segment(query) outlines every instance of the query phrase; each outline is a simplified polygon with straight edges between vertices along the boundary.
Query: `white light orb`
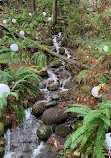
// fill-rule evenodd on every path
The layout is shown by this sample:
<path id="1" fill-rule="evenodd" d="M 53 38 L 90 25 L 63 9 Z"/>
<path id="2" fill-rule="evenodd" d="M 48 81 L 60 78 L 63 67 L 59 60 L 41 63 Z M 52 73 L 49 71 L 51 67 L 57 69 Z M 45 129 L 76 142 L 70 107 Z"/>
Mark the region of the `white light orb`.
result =
<path id="1" fill-rule="evenodd" d="M 2 97 L 4 92 L 7 92 L 7 97 L 10 92 L 10 89 L 8 85 L 4 84 L 0 84 L 0 97 Z"/>
<path id="2" fill-rule="evenodd" d="M 103 95 L 99 95 L 99 91 L 101 87 L 102 86 L 96 86 L 94 87 L 93 88 L 91 92 L 92 94 L 95 98 L 99 98 Z"/>
<path id="3" fill-rule="evenodd" d="M 29 13 L 29 16 L 32 16 L 32 13 Z"/>
<path id="4" fill-rule="evenodd" d="M 43 12 L 43 16 L 46 16 L 46 12 Z"/>
<path id="5" fill-rule="evenodd" d="M 20 31 L 19 34 L 24 36 L 24 31 Z"/>
<path id="6" fill-rule="evenodd" d="M 86 57 L 89 58 L 89 56 Z"/>
<path id="7" fill-rule="evenodd" d="M 111 150 L 111 133 L 106 133 L 105 136 L 105 141 L 107 145 L 109 150 Z"/>
<path id="8" fill-rule="evenodd" d="M 18 52 L 18 45 L 16 44 L 12 44 L 10 47 L 11 50 L 16 52 L 17 50 Z"/>
<path id="9" fill-rule="evenodd" d="M 12 19 L 12 23 L 16 23 L 16 19 Z"/>
<path id="10" fill-rule="evenodd" d="M 8 22 L 5 20 L 3 20 L 3 23 L 6 24 Z"/>
<path id="11" fill-rule="evenodd" d="M 39 29 L 40 28 L 37 28 L 37 32 Z"/>
<path id="12" fill-rule="evenodd" d="M 104 44 L 103 49 L 105 52 L 108 51 L 109 47 L 105 45 Z"/>
<path id="13" fill-rule="evenodd" d="M 48 21 L 51 21 L 51 17 L 50 18 L 49 16 Z"/>

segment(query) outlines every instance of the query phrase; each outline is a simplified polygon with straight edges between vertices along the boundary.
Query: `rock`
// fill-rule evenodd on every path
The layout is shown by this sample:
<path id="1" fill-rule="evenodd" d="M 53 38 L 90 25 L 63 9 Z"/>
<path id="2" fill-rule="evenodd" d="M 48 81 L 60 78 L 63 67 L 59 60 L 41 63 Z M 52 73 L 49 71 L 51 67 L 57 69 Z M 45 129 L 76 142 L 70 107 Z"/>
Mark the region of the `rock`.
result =
<path id="1" fill-rule="evenodd" d="M 28 68 L 37 74 L 42 77 L 44 77 L 48 76 L 47 68 L 46 67 L 38 66 L 31 66 Z"/>
<path id="2" fill-rule="evenodd" d="M 62 45 L 63 47 L 67 47 L 67 40 L 66 36 L 65 36 L 62 41 Z"/>
<path id="3" fill-rule="evenodd" d="M 3 136 L 4 134 L 4 124 L 0 122 L 0 136 Z"/>
<path id="4" fill-rule="evenodd" d="M 65 50 L 62 46 L 60 49 L 59 47 L 59 54 L 63 55 L 64 53 L 65 55 Z"/>
<path id="5" fill-rule="evenodd" d="M 59 100 L 59 98 L 58 94 L 54 94 L 51 96 L 52 100 Z"/>
<path id="6" fill-rule="evenodd" d="M 32 107 L 32 114 L 36 117 L 38 117 L 42 115 L 46 108 L 45 106 L 46 102 L 42 102 Z"/>
<path id="7" fill-rule="evenodd" d="M 59 73 L 60 79 L 68 79 L 69 77 L 69 73 L 66 72 L 68 71 L 63 71 L 63 70 Z"/>
<path id="8" fill-rule="evenodd" d="M 42 119 L 43 123 L 47 125 L 58 124 L 65 122 L 68 117 L 67 112 L 66 114 L 63 110 L 59 110 L 54 108 L 50 108 L 50 109 L 45 110 L 42 116 Z"/>
<path id="9" fill-rule="evenodd" d="M 56 60 L 55 60 L 51 62 L 51 67 L 53 68 L 57 68 L 61 65 L 60 61 Z"/>
<path id="10" fill-rule="evenodd" d="M 46 103 L 45 107 L 48 108 L 50 108 L 57 105 L 57 102 L 55 100 L 53 101 Z"/>
<path id="11" fill-rule="evenodd" d="M 65 138 L 70 132 L 70 127 L 68 125 L 62 124 L 60 125 L 58 125 L 55 129 L 55 135 L 61 137 L 61 138 Z"/>
<path id="12" fill-rule="evenodd" d="M 50 91 L 54 91 L 59 89 L 59 84 L 57 83 L 53 83 L 49 85 L 48 84 L 47 89 Z"/>
<path id="13" fill-rule="evenodd" d="M 4 154 L 5 151 L 3 147 L 0 147 L 0 158 L 3 158 Z"/>
<path id="14" fill-rule="evenodd" d="M 51 128 L 49 126 L 43 125 L 41 126 L 37 129 L 37 135 L 40 139 L 44 141 L 49 140 L 47 139 L 51 136 L 52 132 Z"/>
<path id="15" fill-rule="evenodd" d="M 45 44 L 48 46 L 53 46 L 53 40 L 50 38 L 49 38 L 45 40 Z"/>

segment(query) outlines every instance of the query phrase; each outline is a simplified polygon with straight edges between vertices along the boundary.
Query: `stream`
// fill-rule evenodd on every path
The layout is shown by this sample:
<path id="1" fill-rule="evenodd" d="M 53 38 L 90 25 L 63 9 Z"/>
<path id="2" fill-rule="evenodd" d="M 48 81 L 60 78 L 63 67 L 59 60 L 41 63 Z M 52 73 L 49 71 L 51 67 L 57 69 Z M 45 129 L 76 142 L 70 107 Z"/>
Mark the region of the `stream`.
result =
<path id="1" fill-rule="evenodd" d="M 32 115 L 31 112 L 32 108 L 31 107 L 25 110 L 26 116 L 26 120 L 23 124 L 23 127 L 19 127 L 21 128 L 11 132 L 9 128 L 5 134 L 6 141 L 5 152 L 4 158 L 45 158 L 47 157 L 48 158 L 48 154 L 45 148 L 44 142 L 38 139 L 36 132 L 38 127 L 43 124 L 41 120 Z M 48 72 L 48 79 L 42 79 L 44 80 L 40 83 L 40 87 L 39 89 L 40 91 L 43 95 L 45 99 L 44 100 L 44 101 L 49 102 L 51 99 L 51 95 L 65 92 L 67 93 L 68 88 L 65 88 L 66 83 L 70 82 L 71 78 L 71 74 L 67 71 L 65 62 L 60 60 L 61 64 L 60 68 L 51 68 L 49 65 Z M 53 44 L 57 52 L 58 54 L 59 52 L 59 48 L 61 47 L 61 43 L 63 39 L 63 37 L 62 33 L 57 34 L 59 35 L 55 35 L 51 38 L 53 38 Z M 53 82 L 53 84 L 59 84 L 59 89 L 55 91 L 49 91 L 48 88 L 49 84 L 50 86 L 50 82 Z M 68 58 L 72 57 L 71 56 L 66 48 L 63 49 L 65 49 L 65 53 L 67 57 Z M 39 103 L 42 101 L 39 101 L 34 104 L 34 105 Z"/>

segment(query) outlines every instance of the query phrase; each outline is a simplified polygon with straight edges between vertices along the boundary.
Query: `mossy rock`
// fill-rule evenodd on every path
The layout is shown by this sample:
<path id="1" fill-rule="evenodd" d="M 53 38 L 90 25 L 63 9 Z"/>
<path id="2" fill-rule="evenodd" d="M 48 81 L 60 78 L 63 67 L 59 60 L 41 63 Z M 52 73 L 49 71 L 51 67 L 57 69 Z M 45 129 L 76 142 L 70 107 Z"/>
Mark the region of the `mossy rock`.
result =
<path id="1" fill-rule="evenodd" d="M 61 138 L 65 138 L 70 132 L 70 127 L 68 125 L 62 124 L 60 125 L 58 125 L 55 130 L 55 135 L 61 137 Z"/>
<path id="2" fill-rule="evenodd" d="M 4 124 L 0 122 L 0 137 L 4 135 Z"/>
<path id="3" fill-rule="evenodd" d="M 9 66 L 7 62 L 7 61 L 4 60 L 0 60 L 0 68 L 2 71 L 7 68 L 9 68 Z"/>
<path id="4" fill-rule="evenodd" d="M 4 154 L 5 151 L 3 147 L 0 147 L 0 158 L 3 158 Z"/>
<path id="5" fill-rule="evenodd" d="M 61 65 L 60 61 L 56 60 L 55 60 L 51 62 L 51 67 L 53 68 L 57 68 Z"/>
<path id="6" fill-rule="evenodd" d="M 73 132 L 77 130 L 78 128 L 82 127 L 83 123 L 82 119 L 81 121 L 76 122 L 73 129 Z"/>
<path id="7" fill-rule="evenodd" d="M 40 126 L 37 130 L 37 135 L 40 139 L 44 141 L 48 140 L 49 136 L 50 137 L 52 133 L 52 131 L 50 127 L 46 125 L 44 125 Z"/>
<path id="8" fill-rule="evenodd" d="M 59 54 L 63 55 L 64 53 L 65 55 L 65 49 L 61 47 L 60 49 L 59 47 Z"/>
<path id="9" fill-rule="evenodd" d="M 45 40 L 45 45 L 49 46 L 53 46 L 53 40 L 50 38 L 49 38 Z"/>
<path id="10" fill-rule="evenodd" d="M 48 108 L 50 109 L 45 110 L 42 116 L 42 119 L 43 123 L 47 125 L 58 124 L 64 123 L 67 119 L 68 117 L 67 113 L 63 112 L 65 111 L 63 110 L 52 108 Z"/>
<path id="11" fill-rule="evenodd" d="M 42 102 L 38 104 L 34 106 L 33 106 L 32 110 L 32 114 L 36 117 L 38 117 L 42 115 L 46 108 L 45 106 L 46 102 Z"/>
<path id="12" fill-rule="evenodd" d="M 48 85 L 47 88 L 49 91 L 55 91 L 59 89 L 59 84 L 58 83 L 55 83 Z"/>
<path id="13" fill-rule="evenodd" d="M 67 40 L 66 35 L 63 39 L 62 44 L 63 47 L 67 47 Z"/>
<path id="14" fill-rule="evenodd" d="M 83 85 L 80 90 L 82 91 L 80 92 L 87 94 L 91 93 L 91 89 L 93 88 L 87 85 Z"/>
<path id="15" fill-rule="evenodd" d="M 30 70 L 31 70 L 37 74 L 42 77 L 48 76 L 48 73 L 46 67 L 38 66 L 30 66 Z"/>
<path id="16" fill-rule="evenodd" d="M 45 107 L 48 108 L 49 108 L 53 107 L 57 105 L 57 102 L 55 100 L 47 103 L 46 103 Z"/>

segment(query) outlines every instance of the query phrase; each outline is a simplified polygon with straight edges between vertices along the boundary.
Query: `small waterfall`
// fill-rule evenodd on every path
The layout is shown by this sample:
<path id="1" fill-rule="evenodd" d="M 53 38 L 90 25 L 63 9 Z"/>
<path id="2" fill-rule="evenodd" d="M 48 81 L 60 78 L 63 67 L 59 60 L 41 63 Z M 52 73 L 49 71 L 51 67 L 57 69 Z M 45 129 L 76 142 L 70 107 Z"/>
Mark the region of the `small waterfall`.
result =
<path id="1" fill-rule="evenodd" d="M 22 157 L 27 158 L 37 158 L 41 152 L 42 149 L 46 150 L 43 142 L 38 143 L 38 138 L 36 133 L 37 129 L 42 123 L 42 121 L 38 119 L 36 119 L 32 114 L 31 116 L 32 107 L 31 107 L 25 110 L 26 116 L 26 120 L 23 125 L 20 129 L 12 132 L 10 132 L 10 129 L 8 129 L 5 135 L 6 140 L 5 153 L 4 158 L 18 158 Z M 44 101 L 49 102 L 51 99 L 51 95 L 54 93 L 63 92 L 69 90 L 65 88 L 66 83 L 70 81 L 71 77 L 71 75 L 66 69 L 66 67 L 65 62 L 60 60 L 61 62 L 61 64 L 60 69 L 63 70 L 59 72 L 59 67 L 58 70 L 58 74 L 53 72 L 53 69 L 49 69 L 48 72 L 49 79 L 43 79 L 42 84 L 41 82 L 39 90 L 43 93 L 46 98 L 45 100 L 41 100 Z M 62 33 L 58 33 L 60 34 L 58 35 L 53 36 L 53 43 L 56 49 L 57 53 L 59 53 L 59 48 L 61 47 L 61 43 L 63 39 L 63 37 Z M 58 82 L 59 79 L 60 86 L 59 90 L 56 92 L 50 92 L 47 87 L 51 84 L 49 83 L 54 83 L 54 84 Z M 71 57 L 67 48 L 63 48 L 65 49 L 65 54 L 67 55 L 67 59 Z M 60 72 L 63 72 L 63 77 L 60 77 Z M 34 104 L 35 105 L 41 102 L 41 101 L 39 101 Z M 67 75 L 64 75 L 65 74 Z"/>
<path id="2" fill-rule="evenodd" d="M 64 88 L 66 83 L 70 81 L 71 77 L 71 75 L 65 68 L 65 62 L 60 60 L 63 66 L 63 70 L 65 74 L 66 72 L 69 77 L 67 78 L 66 79 L 64 75 L 64 78 L 60 80 L 60 82 L 61 88 L 60 86 L 61 91 L 65 91 L 69 90 Z M 62 32 L 61 31 L 58 35 L 54 35 L 53 38 L 53 43 L 55 47 L 58 54 L 59 54 L 59 49 L 61 46 L 62 41 L 64 37 L 63 36 Z M 70 56 L 68 49 L 64 47 L 65 51 L 65 53 L 67 56 L 67 58 L 71 58 L 71 54 Z"/>

